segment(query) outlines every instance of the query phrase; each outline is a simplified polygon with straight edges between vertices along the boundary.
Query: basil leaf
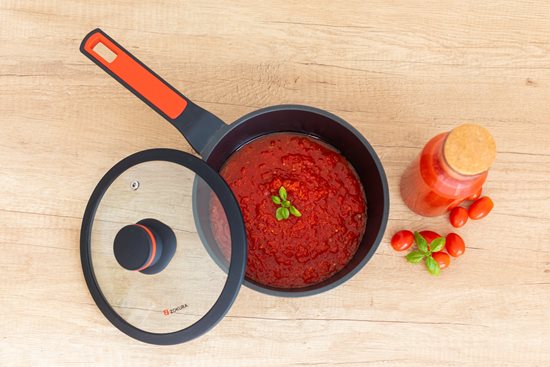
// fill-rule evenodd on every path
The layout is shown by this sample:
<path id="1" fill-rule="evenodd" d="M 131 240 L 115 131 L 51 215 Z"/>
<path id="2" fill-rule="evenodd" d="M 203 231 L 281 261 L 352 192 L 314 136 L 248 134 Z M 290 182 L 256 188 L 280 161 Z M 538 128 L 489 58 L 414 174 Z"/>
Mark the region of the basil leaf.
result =
<path id="1" fill-rule="evenodd" d="M 279 222 L 280 221 L 283 219 L 284 219 L 283 213 L 283 209 L 284 208 L 280 207 L 276 210 L 276 218 Z"/>
<path id="2" fill-rule="evenodd" d="M 283 207 L 288 208 L 292 205 L 291 204 L 290 201 L 284 201 L 282 204 Z"/>
<path id="3" fill-rule="evenodd" d="M 271 198 L 274 204 L 280 205 L 281 203 L 281 199 L 277 196 L 272 196 Z"/>
<path id="4" fill-rule="evenodd" d="M 425 253 L 428 252 L 428 246 L 427 242 L 424 238 L 419 232 L 415 231 L 414 234 L 416 244 L 419 250 Z"/>
<path id="5" fill-rule="evenodd" d="M 438 263 L 432 256 L 428 256 L 425 261 L 427 269 L 433 275 L 439 275 L 440 273 L 440 267 Z"/>
<path id="6" fill-rule="evenodd" d="M 441 251 L 445 245 L 446 241 L 444 237 L 440 237 L 433 240 L 430 245 L 431 251 L 432 253 L 435 252 Z"/>
<path id="7" fill-rule="evenodd" d="M 282 207 L 281 210 L 282 208 L 282 214 L 284 219 L 288 219 L 290 215 L 289 209 L 287 208 Z"/>
<path id="8" fill-rule="evenodd" d="M 289 210 L 291 214 L 297 217 L 301 217 L 302 215 L 300 211 L 295 207 L 294 206 L 290 206 Z"/>
<path id="9" fill-rule="evenodd" d="M 415 251 L 417 250 L 413 251 L 406 256 L 407 261 L 411 263 L 418 263 L 426 256 L 420 251 Z"/>
<path id="10" fill-rule="evenodd" d="M 287 192 L 285 188 L 283 187 L 285 186 L 281 186 L 279 190 L 279 195 L 282 200 L 285 201 L 287 200 Z"/>

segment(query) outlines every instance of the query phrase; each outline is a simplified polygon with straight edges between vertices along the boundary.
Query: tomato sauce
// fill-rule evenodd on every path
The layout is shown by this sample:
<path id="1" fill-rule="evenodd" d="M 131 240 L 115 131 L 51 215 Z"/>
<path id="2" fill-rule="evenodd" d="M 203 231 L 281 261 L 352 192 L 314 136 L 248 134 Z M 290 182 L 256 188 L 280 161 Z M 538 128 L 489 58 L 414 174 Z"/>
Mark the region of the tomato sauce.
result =
<path id="1" fill-rule="evenodd" d="M 469 176 L 460 175 L 452 170 L 446 162 L 443 153 L 443 145 L 448 133 L 442 133 L 430 140 L 423 149 L 419 157 L 407 168 L 402 177 L 400 185 L 401 196 L 410 209 L 423 216 L 435 216 L 443 214 L 456 206 L 469 196 L 480 190 L 487 177 L 487 171 L 481 174 Z"/>
<path id="2" fill-rule="evenodd" d="M 246 274 L 248 278 L 265 285 L 281 288 L 298 288 L 318 283 L 330 277 L 343 268 L 355 254 L 364 233 L 366 224 L 366 197 L 357 174 L 347 160 L 332 147 L 316 139 L 298 133 L 276 133 L 263 136 L 245 145 L 231 156 L 219 172 L 232 189 L 239 203 L 243 215 L 248 241 L 248 256 Z M 212 202 L 213 233 L 225 256 L 229 258 L 230 244 L 228 230 L 222 208 L 217 200 Z M 288 200 L 302 213 L 301 217 L 294 216 L 278 221 L 275 214 L 278 207 L 270 197 L 277 195 L 281 186 L 285 186 Z"/>

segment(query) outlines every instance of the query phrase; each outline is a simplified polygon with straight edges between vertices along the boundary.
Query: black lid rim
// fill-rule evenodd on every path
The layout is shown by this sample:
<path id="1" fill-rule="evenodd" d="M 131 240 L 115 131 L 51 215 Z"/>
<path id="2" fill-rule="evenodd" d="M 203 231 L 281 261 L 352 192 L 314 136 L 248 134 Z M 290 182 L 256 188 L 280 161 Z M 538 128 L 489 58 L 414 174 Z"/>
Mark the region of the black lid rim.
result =
<path id="1" fill-rule="evenodd" d="M 171 345 L 186 342 L 198 337 L 207 332 L 217 324 L 226 314 L 235 300 L 244 278 L 247 252 L 246 234 L 243 219 L 237 202 L 230 188 L 220 175 L 205 162 L 198 158 L 188 153 L 172 149 L 159 148 L 141 151 L 124 158 L 109 170 L 99 182 L 94 190 L 86 207 L 82 223 L 80 241 L 80 251 L 82 268 L 88 288 L 96 304 L 105 317 L 120 330 L 129 336 L 146 343 L 161 345 Z M 102 293 L 94 274 L 91 262 L 90 246 L 92 225 L 96 211 L 103 196 L 114 180 L 129 168 L 138 164 L 152 161 L 166 161 L 181 165 L 193 171 L 204 180 L 217 195 L 224 209 L 229 224 L 232 244 L 231 253 L 231 261 L 226 282 L 219 297 L 210 310 L 199 320 L 187 328 L 169 333 L 151 333 L 135 327 L 123 319 L 109 304 Z"/>

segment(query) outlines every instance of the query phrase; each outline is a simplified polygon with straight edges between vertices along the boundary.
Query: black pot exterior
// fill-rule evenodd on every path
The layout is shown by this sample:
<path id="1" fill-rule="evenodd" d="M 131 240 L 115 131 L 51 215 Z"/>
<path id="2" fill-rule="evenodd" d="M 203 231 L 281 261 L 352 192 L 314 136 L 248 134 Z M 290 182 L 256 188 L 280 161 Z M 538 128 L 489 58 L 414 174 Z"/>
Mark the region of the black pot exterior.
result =
<path id="1" fill-rule="evenodd" d="M 253 139 L 266 134 L 278 132 L 295 132 L 307 134 L 320 139 L 330 144 L 341 152 L 353 166 L 359 175 L 367 197 L 367 219 L 366 230 L 358 250 L 354 257 L 346 267 L 330 278 L 318 284 L 298 289 L 276 289 L 247 280 L 244 285 L 264 293 L 283 296 L 302 296 L 320 293 L 335 287 L 350 278 L 360 270 L 373 255 L 381 240 L 388 220 L 389 200 L 387 180 L 381 163 L 374 150 L 365 138 L 352 126 L 340 118 L 325 111 L 307 106 L 291 105 L 282 105 L 265 108 L 251 113 L 241 118 L 231 125 L 226 125 L 219 118 L 195 104 L 101 30 L 96 28 L 84 38 L 80 47 L 82 53 L 172 124 L 180 132 L 211 167 L 218 171 L 230 155 L 240 147 Z M 108 46 L 117 55 L 113 62 L 106 61 L 93 50 L 98 41 Z M 195 210 L 202 211 L 201 206 L 208 208 L 207 202 L 203 202 L 197 190 L 194 201 Z M 199 234 L 207 239 L 209 235 L 203 220 L 199 217 L 197 224 Z M 213 249 L 208 249 L 222 267 L 222 261 L 217 258 Z"/>
<path id="2" fill-rule="evenodd" d="M 354 276 L 370 259 L 376 250 L 384 234 L 389 214 L 389 197 L 387 179 L 381 163 L 375 151 L 365 138 L 352 126 L 337 116 L 316 108 L 297 105 L 279 105 L 258 110 L 242 117 L 232 124 L 220 128 L 205 145 L 201 153 L 203 157 L 218 172 L 230 155 L 246 143 L 265 134 L 280 132 L 294 132 L 306 134 L 320 139 L 330 144 L 342 153 L 358 173 L 367 198 L 367 221 L 365 233 L 354 257 L 343 269 L 325 281 L 308 287 L 287 289 L 270 287 L 245 278 L 244 284 L 250 288 L 266 294 L 287 297 L 298 297 L 318 294 L 334 288 Z M 215 242 L 208 239 L 213 237 L 208 229 L 211 226 L 198 223 L 206 244 Z M 226 262 L 221 259 L 222 255 L 218 250 L 210 248 L 209 251 L 220 266 L 226 267 Z M 198 204 L 207 198 L 201 199 L 201 195 L 194 195 L 195 207 L 208 208 L 208 205 Z M 202 213 L 198 218 L 207 218 L 206 213 Z"/>

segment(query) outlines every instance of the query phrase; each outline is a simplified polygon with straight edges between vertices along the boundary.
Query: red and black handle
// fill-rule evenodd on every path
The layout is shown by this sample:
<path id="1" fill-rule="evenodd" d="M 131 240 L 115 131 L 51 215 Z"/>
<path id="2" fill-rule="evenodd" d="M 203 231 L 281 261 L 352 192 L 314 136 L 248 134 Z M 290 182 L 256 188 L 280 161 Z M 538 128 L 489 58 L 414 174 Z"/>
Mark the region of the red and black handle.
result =
<path id="1" fill-rule="evenodd" d="M 192 102 L 105 33 L 99 28 L 90 32 L 83 40 L 80 47 L 81 52 L 91 60 L 171 123 L 181 132 L 197 152 L 202 153 L 207 143 L 217 130 L 226 125 L 221 120 L 211 113 L 201 108 Z M 112 57 L 108 57 L 103 53 L 99 54 L 101 48 L 108 50 Z"/>

